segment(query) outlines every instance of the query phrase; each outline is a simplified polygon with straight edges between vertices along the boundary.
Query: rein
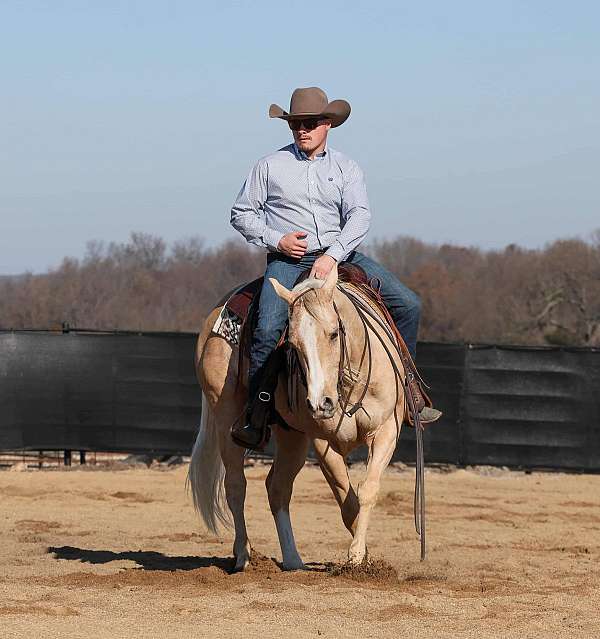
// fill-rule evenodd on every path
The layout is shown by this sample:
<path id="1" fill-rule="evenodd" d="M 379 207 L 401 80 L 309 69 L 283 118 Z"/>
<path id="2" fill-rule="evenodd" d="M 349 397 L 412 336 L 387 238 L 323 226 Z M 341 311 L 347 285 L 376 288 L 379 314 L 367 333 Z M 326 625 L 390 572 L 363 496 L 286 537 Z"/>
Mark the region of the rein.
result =
<path id="1" fill-rule="evenodd" d="M 414 502 L 414 516 L 415 528 L 420 540 L 421 562 L 426 556 L 425 507 L 425 493 L 423 427 L 413 393 L 412 386 L 416 376 L 423 383 L 410 356 L 401 346 L 401 335 L 396 336 L 386 321 L 363 298 L 358 291 L 354 292 L 348 287 L 343 287 L 338 284 L 337 288 L 350 300 L 358 314 L 363 328 L 363 346 L 357 373 L 351 368 L 345 327 L 335 302 L 332 303 L 338 319 L 340 347 L 340 353 L 338 377 L 338 392 L 343 404 L 336 431 L 340 428 L 345 416 L 352 417 L 360 408 L 369 415 L 362 404 L 369 387 L 372 371 L 372 348 L 370 331 L 376 336 L 386 353 L 394 371 L 396 399 L 394 405 L 394 417 L 399 437 L 401 424 L 398 418 L 397 407 L 400 394 L 400 383 L 404 389 L 404 397 L 411 415 L 416 435 L 416 456 Z M 292 406 L 296 406 L 297 390 L 293 382 L 295 369 L 299 368 L 305 385 L 304 372 L 298 361 L 299 357 L 296 351 L 290 347 L 288 355 L 289 379 L 288 395 Z M 359 399 L 350 406 L 350 399 L 358 381 L 364 362 L 367 356 L 367 375 Z M 311 288 L 299 295 L 290 306 L 290 315 L 295 305 Z M 375 328 L 375 324 L 382 330 L 391 344 L 392 348 Z M 399 357 L 404 370 L 400 370 L 395 360 L 395 354 Z M 346 377 L 352 384 L 347 392 L 344 385 Z M 369 299 L 369 293 L 365 291 L 364 295 Z"/>

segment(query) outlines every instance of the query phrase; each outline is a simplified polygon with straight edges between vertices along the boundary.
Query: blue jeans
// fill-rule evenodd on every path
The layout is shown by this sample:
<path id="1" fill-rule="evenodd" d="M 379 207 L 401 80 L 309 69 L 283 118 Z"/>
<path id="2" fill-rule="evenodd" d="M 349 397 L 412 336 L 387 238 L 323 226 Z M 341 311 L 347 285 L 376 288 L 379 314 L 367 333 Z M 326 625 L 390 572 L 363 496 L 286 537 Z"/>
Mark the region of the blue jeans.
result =
<path id="1" fill-rule="evenodd" d="M 269 356 L 276 346 L 284 329 L 288 316 L 288 304 L 276 294 L 268 278 L 274 278 L 290 290 L 300 274 L 311 267 L 319 255 L 306 255 L 299 259 L 291 258 L 278 253 L 270 253 L 267 258 L 267 265 L 265 273 L 265 282 L 260 296 L 256 328 L 253 334 L 249 366 L 249 398 L 254 398 L 258 391 L 263 368 Z M 345 261 L 362 267 L 369 279 L 376 278 L 380 283 L 380 292 L 388 310 L 414 358 L 416 354 L 416 344 L 420 313 L 420 299 L 416 294 L 405 286 L 392 274 L 372 259 L 357 251 L 353 251 Z"/>

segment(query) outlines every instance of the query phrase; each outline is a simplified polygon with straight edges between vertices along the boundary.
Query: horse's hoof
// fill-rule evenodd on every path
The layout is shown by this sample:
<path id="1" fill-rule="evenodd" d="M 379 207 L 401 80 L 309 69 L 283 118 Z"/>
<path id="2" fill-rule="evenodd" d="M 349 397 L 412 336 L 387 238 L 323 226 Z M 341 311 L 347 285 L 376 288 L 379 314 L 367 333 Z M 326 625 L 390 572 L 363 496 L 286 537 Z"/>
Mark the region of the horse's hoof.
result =
<path id="1" fill-rule="evenodd" d="M 285 563 L 283 563 L 283 570 L 286 571 L 290 571 L 305 570 L 307 569 L 302 560 L 298 560 L 296 561 L 292 561 Z"/>
<path id="2" fill-rule="evenodd" d="M 232 569 L 230 574 L 234 574 L 244 572 L 247 566 L 247 563 L 243 563 L 241 564 L 235 564 L 233 568 Z"/>
<path id="3" fill-rule="evenodd" d="M 232 574 L 237 573 L 244 572 L 246 568 L 249 564 L 250 560 L 248 556 L 244 557 L 236 558 L 235 563 L 231 571 Z"/>
<path id="4" fill-rule="evenodd" d="M 350 550 L 348 554 L 348 564 L 355 566 L 360 566 L 365 560 L 367 556 L 366 550 L 364 551 L 354 551 Z"/>

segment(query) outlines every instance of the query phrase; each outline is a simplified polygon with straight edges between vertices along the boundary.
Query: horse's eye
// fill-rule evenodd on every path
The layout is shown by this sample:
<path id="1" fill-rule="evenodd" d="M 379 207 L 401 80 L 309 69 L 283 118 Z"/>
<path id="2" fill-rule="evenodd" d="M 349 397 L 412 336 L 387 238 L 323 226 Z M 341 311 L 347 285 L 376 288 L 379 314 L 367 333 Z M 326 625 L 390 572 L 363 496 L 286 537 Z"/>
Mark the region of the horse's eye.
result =
<path id="1" fill-rule="evenodd" d="M 330 336 L 331 341 L 333 341 L 338 338 L 339 333 L 336 329 Z"/>

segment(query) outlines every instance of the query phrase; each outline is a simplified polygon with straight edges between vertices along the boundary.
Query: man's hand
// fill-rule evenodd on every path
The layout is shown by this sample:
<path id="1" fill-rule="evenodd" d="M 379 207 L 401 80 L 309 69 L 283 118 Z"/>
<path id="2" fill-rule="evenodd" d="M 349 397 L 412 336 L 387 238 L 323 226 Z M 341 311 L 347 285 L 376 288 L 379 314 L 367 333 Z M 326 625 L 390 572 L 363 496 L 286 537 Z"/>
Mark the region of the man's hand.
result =
<path id="1" fill-rule="evenodd" d="M 308 244 L 307 240 L 302 239 L 307 236 L 307 233 L 299 231 L 294 231 L 283 236 L 278 243 L 278 250 L 283 253 L 291 257 L 299 259 L 305 254 Z"/>
<path id="2" fill-rule="evenodd" d="M 330 272 L 336 262 L 334 258 L 328 255 L 322 255 L 315 261 L 311 270 L 310 277 L 314 277 L 318 279 L 326 279 Z"/>

